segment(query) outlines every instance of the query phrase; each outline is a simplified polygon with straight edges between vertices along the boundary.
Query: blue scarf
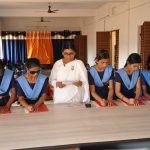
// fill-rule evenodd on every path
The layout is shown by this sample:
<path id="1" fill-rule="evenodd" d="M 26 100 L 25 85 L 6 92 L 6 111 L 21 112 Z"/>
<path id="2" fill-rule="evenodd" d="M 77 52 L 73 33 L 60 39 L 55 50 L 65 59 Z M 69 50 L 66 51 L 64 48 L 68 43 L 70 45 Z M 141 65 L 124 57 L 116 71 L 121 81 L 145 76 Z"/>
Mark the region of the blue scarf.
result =
<path id="1" fill-rule="evenodd" d="M 102 83 L 106 83 L 110 78 L 112 73 L 112 66 L 110 65 L 106 67 L 104 71 L 103 79 L 101 81 L 101 77 L 100 79 L 98 72 L 95 68 L 96 67 L 91 67 L 89 71 L 92 76 L 94 80 L 95 85 L 98 87 L 102 87 L 105 85 Z"/>
<path id="2" fill-rule="evenodd" d="M 0 94 L 2 94 L 6 93 L 8 89 L 11 82 L 12 77 L 13 75 L 13 71 L 12 71 L 8 69 L 7 68 L 4 72 L 4 73 L 0 87 Z"/>
<path id="3" fill-rule="evenodd" d="M 144 77 L 149 86 L 150 86 L 150 72 L 148 70 L 144 70 L 143 72 L 142 70 L 142 74 Z"/>
<path id="4" fill-rule="evenodd" d="M 131 81 L 129 78 L 127 74 L 123 68 L 121 69 L 120 69 L 116 72 L 118 72 L 120 76 L 123 81 L 123 82 L 128 89 L 129 90 L 133 89 L 136 85 L 139 75 L 139 68 L 138 70 L 133 72 L 132 75 Z"/>
<path id="5" fill-rule="evenodd" d="M 24 76 L 25 75 L 23 75 L 18 78 L 17 79 L 17 80 L 19 83 L 21 87 L 27 98 L 31 100 L 34 100 L 38 99 L 38 98 L 43 87 L 45 81 L 47 77 L 45 75 L 39 74 L 37 80 L 33 89 L 32 89 Z"/>

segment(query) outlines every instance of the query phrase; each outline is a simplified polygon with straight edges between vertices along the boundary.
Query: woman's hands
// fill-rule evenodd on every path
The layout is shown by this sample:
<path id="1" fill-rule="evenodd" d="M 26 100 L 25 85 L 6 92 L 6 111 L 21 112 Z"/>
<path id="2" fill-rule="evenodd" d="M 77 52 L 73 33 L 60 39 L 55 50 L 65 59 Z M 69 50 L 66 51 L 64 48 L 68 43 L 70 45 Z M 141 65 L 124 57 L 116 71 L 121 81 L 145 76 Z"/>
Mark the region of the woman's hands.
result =
<path id="1" fill-rule="evenodd" d="M 65 87 L 65 86 L 66 85 L 61 82 L 56 82 L 56 87 L 62 88 Z"/>
<path id="2" fill-rule="evenodd" d="M 82 86 L 82 81 L 79 80 L 79 81 L 72 82 L 74 83 L 72 84 L 78 87 Z"/>
<path id="3" fill-rule="evenodd" d="M 79 81 L 72 82 L 72 85 L 74 85 L 78 87 L 81 87 L 82 85 L 82 81 L 79 80 Z M 56 87 L 63 88 L 66 86 L 65 83 L 64 85 L 62 81 L 59 82 L 56 82 Z"/>

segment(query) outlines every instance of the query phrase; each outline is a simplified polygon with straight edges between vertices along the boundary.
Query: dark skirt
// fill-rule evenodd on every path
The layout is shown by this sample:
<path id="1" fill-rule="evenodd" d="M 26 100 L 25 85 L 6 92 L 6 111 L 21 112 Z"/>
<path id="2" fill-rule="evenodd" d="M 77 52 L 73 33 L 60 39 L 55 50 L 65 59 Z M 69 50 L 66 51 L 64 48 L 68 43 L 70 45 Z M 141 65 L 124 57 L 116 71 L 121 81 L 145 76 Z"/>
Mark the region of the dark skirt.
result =
<path id="1" fill-rule="evenodd" d="M 5 106 L 9 100 L 9 98 L 11 97 L 7 96 L 1 99 L 0 100 L 0 106 Z"/>
<path id="2" fill-rule="evenodd" d="M 26 99 L 24 100 L 28 103 L 26 104 L 35 104 L 38 100 L 39 99 L 36 100 Z"/>

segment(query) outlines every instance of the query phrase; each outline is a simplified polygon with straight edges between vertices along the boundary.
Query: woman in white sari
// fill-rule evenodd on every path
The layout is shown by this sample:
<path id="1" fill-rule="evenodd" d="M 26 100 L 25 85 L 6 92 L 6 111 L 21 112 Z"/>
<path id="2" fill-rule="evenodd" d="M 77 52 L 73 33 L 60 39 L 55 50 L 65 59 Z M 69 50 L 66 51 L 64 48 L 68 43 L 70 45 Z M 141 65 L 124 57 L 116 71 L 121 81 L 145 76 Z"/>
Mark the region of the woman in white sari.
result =
<path id="1" fill-rule="evenodd" d="M 54 103 L 72 103 L 81 102 L 88 103 L 90 102 L 89 93 L 89 86 L 87 76 L 87 72 L 85 67 L 82 61 L 80 60 L 75 59 L 76 52 L 73 44 L 69 42 L 66 42 L 64 45 L 62 52 L 63 58 L 57 61 L 54 65 L 52 69 L 51 74 L 49 79 L 50 83 L 54 88 L 54 95 L 53 100 L 54 98 Z"/>

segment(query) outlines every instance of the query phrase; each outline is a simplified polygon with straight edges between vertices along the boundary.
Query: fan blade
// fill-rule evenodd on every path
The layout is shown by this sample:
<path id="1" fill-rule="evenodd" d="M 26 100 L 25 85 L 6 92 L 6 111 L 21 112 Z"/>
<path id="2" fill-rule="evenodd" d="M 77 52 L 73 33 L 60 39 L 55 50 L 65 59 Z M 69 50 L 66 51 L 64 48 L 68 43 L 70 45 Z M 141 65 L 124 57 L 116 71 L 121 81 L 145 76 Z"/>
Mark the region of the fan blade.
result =
<path id="1" fill-rule="evenodd" d="M 56 9 L 51 11 L 55 11 L 55 12 L 60 10 Z"/>
<path id="2" fill-rule="evenodd" d="M 60 10 L 50 10 L 52 11 L 48 11 L 48 13 L 55 13 Z"/>
<path id="3" fill-rule="evenodd" d="M 57 13 L 54 11 L 50 11 L 52 12 L 47 12 L 50 13 Z"/>
<path id="4" fill-rule="evenodd" d="M 35 22 L 43 23 L 46 22 L 53 22 L 51 21 L 50 21 L 46 20 L 48 21 L 45 20 L 43 21 L 32 21 Z"/>
<path id="5" fill-rule="evenodd" d="M 35 12 L 48 12 L 45 10 L 46 11 L 43 10 L 39 10 Z"/>

